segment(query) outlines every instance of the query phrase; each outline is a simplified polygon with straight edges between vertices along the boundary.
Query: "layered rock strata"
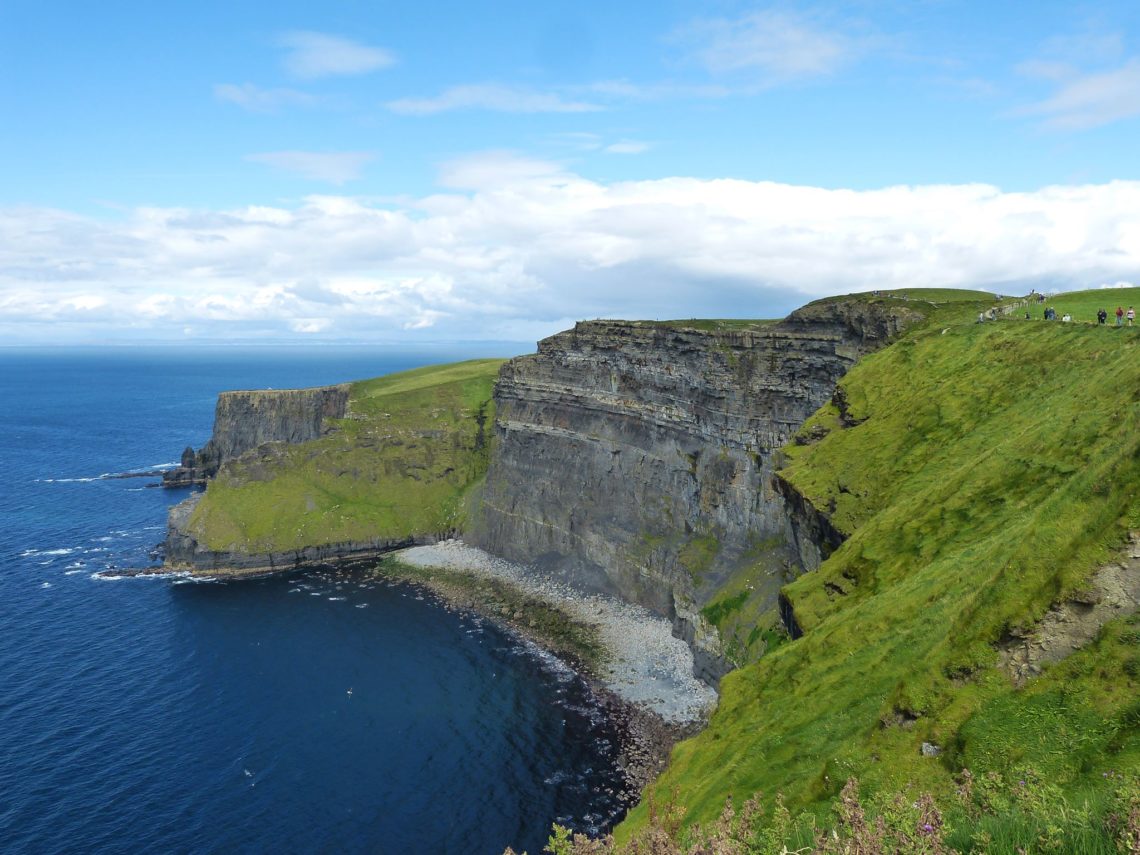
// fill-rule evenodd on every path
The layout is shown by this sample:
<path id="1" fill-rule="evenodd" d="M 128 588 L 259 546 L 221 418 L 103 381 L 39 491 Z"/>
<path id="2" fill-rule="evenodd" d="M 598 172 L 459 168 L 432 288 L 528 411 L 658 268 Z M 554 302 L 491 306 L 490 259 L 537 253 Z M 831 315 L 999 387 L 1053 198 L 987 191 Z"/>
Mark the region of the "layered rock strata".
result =
<path id="1" fill-rule="evenodd" d="M 805 544 L 820 522 L 789 503 L 774 483 L 775 455 L 812 413 L 831 398 L 838 380 L 859 357 L 922 316 L 913 308 L 891 304 L 835 301 L 809 305 L 776 324 L 709 330 L 673 323 L 589 321 L 540 342 L 537 354 L 516 358 L 503 366 L 496 389 L 496 442 L 477 522 L 467 538 L 487 551 L 537 568 L 571 584 L 638 603 L 674 621 L 675 632 L 693 646 L 699 675 L 714 679 L 725 670 L 716 635 L 698 610 L 742 570 L 754 571 L 751 586 L 766 608 L 775 609 L 780 586 L 821 558 Z"/>
<path id="2" fill-rule="evenodd" d="M 198 452 L 188 447 L 183 453 L 180 466 L 165 473 L 162 486 L 175 487 L 205 484 L 207 480 L 215 475 L 222 464 L 269 442 L 301 443 L 318 438 L 328 430 L 330 420 L 345 417 L 348 405 L 350 384 L 294 390 L 267 390 L 222 392 L 217 399 L 212 437 Z"/>

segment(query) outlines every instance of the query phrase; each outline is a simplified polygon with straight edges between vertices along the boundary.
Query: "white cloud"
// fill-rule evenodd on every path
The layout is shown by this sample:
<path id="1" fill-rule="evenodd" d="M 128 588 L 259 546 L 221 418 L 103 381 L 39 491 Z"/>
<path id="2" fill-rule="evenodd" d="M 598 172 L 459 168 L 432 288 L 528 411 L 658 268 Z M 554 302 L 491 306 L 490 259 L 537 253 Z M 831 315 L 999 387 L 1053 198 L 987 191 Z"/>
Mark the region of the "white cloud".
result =
<path id="1" fill-rule="evenodd" d="M 533 188 L 543 182 L 562 180 L 565 176 L 562 165 L 549 161 L 526 157 L 509 151 L 488 151 L 455 159 L 444 164 L 440 169 L 439 182 L 445 188 L 468 190 L 493 189 L 522 185 Z"/>
<path id="2" fill-rule="evenodd" d="M 325 318 L 295 318 L 289 322 L 290 329 L 294 332 L 309 335 L 325 332 L 331 325 L 331 319 Z"/>
<path id="3" fill-rule="evenodd" d="M 1101 126 L 1140 115 L 1140 58 L 1133 58 L 1116 69 L 1093 73 L 1082 73 L 1062 64 L 1034 62 L 1019 66 L 1023 73 L 1057 82 L 1058 88 L 1049 98 L 1021 109 L 1019 115 L 1041 117 L 1047 126 L 1062 130 L 1078 130 Z"/>
<path id="4" fill-rule="evenodd" d="M 586 132 L 562 132 L 545 136 L 544 143 L 550 148 L 567 152 L 602 152 L 612 154 L 639 154 L 648 151 L 653 145 L 647 142 L 629 139 L 620 139 L 608 143 L 601 134 Z"/>
<path id="5" fill-rule="evenodd" d="M 285 107 L 295 106 L 310 107 L 320 103 L 321 99 L 314 95 L 296 90 L 285 88 L 266 89 L 247 82 L 243 84 L 218 84 L 214 86 L 214 95 L 218 100 L 235 104 L 253 112 L 273 112 Z"/>
<path id="6" fill-rule="evenodd" d="M 251 154 L 247 156 L 246 160 L 265 164 L 284 171 L 296 173 L 304 177 L 316 180 L 325 181 L 338 185 L 359 178 L 365 165 L 375 159 L 375 155 L 368 152 L 326 152 L 283 151 Z"/>
<path id="7" fill-rule="evenodd" d="M 759 74 L 765 82 L 775 83 L 827 75 L 835 72 L 860 52 L 861 44 L 856 40 L 836 30 L 820 26 L 803 15 L 774 10 L 759 10 L 735 19 L 720 18 L 694 21 L 673 35 L 675 40 L 688 47 L 693 58 L 714 74 L 749 72 Z"/>
<path id="8" fill-rule="evenodd" d="M 605 152 L 613 154 L 639 154 L 648 151 L 651 146 L 647 142 L 632 140 L 622 140 L 608 145 L 604 149 Z"/>
<path id="9" fill-rule="evenodd" d="M 456 110 L 477 109 L 508 113 L 580 113 L 602 110 L 601 106 L 584 101 L 567 100 L 555 92 L 533 90 L 529 88 L 488 83 L 454 86 L 433 97 L 415 98 L 404 98 L 387 102 L 387 108 L 396 113 L 408 115 L 427 115 Z"/>
<path id="10" fill-rule="evenodd" d="M 1050 188 L 1011 194 L 989 185 L 905 186 L 859 191 L 723 179 L 672 178 L 608 183 L 589 180 L 552 163 L 499 152 L 468 157 L 443 167 L 440 193 L 396 205 L 330 195 L 309 197 L 297 205 L 213 210 L 142 208 L 107 222 L 47 208 L 0 209 L 0 340 L 70 342 L 100 337 L 157 338 L 189 328 L 195 337 L 345 339 L 527 339 L 566 327 L 573 317 L 776 316 L 817 296 L 876 288 L 981 287 L 1008 293 L 1087 287 L 1140 279 L 1140 181 Z"/>
<path id="11" fill-rule="evenodd" d="M 362 44 L 346 38 L 310 31 L 293 31 L 280 36 L 277 43 L 288 49 L 284 62 L 286 70 L 294 77 L 306 80 L 334 76 L 346 76 L 359 75 L 391 66 L 396 62 L 395 56 L 387 50 Z"/>

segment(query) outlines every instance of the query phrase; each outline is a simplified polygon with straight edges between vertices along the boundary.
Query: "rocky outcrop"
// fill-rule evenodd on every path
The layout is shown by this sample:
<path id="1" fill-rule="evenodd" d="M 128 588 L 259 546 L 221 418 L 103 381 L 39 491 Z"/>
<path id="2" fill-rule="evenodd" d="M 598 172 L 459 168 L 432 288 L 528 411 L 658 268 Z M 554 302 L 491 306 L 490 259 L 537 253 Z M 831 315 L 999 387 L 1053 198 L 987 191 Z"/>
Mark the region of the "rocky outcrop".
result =
<path id="1" fill-rule="evenodd" d="M 213 433 L 210 440 L 198 452 L 188 447 L 183 453 L 180 466 L 165 473 L 162 486 L 171 487 L 201 485 L 214 476 L 223 463 L 269 442 L 299 443 L 318 438 L 328 430 L 330 420 L 346 417 L 349 397 L 349 383 L 333 386 L 294 390 L 225 391 L 219 395 L 216 406 Z"/>
<path id="2" fill-rule="evenodd" d="M 201 577 L 229 578 L 250 577 L 358 561 L 367 562 L 393 551 L 413 546 L 429 545 L 456 536 L 452 530 L 397 539 L 378 539 L 356 542 L 332 543 L 274 552 L 217 551 L 206 549 L 190 533 L 189 518 L 204 494 L 197 493 L 170 509 L 168 516 L 167 535 L 163 545 L 164 562 L 160 572 L 189 572 Z"/>
<path id="3" fill-rule="evenodd" d="M 787 530 L 789 544 L 794 548 L 800 567 L 806 571 L 816 570 L 846 539 L 843 533 L 834 526 L 829 517 L 818 509 L 786 480 L 778 475 L 773 475 L 772 482 L 776 491 L 784 502 L 788 525 Z"/>
<path id="4" fill-rule="evenodd" d="M 1016 685 L 1020 686 L 1041 673 L 1043 665 L 1060 661 L 1093 641 L 1106 623 L 1113 619 L 1135 613 L 1140 607 L 1140 531 L 1130 531 L 1128 544 L 1117 561 L 1104 565 L 1093 574 L 1085 589 L 1075 596 L 1052 607 L 1039 622 L 1027 631 L 1013 632 L 997 644 L 999 665 Z"/>
<path id="5" fill-rule="evenodd" d="M 637 602 L 673 620 L 676 633 L 690 642 L 704 676 L 715 678 L 722 669 L 716 634 L 698 612 L 741 567 L 760 567 L 759 593 L 774 610 L 779 588 L 807 564 L 802 532 L 793 529 L 785 497 L 773 482 L 774 454 L 833 393 L 837 381 L 861 355 L 879 346 L 922 315 L 914 308 L 888 303 L 829 301 L 806 306 L 779 324 L 708 330 L 672 323 L 589 321 L 540 342 L 537 354 L 513 359 L 502 368 L 496 391 L 496 444 L 477 522 L 467 538 L 492 553 L 535 566 L 580 587 Z"/>

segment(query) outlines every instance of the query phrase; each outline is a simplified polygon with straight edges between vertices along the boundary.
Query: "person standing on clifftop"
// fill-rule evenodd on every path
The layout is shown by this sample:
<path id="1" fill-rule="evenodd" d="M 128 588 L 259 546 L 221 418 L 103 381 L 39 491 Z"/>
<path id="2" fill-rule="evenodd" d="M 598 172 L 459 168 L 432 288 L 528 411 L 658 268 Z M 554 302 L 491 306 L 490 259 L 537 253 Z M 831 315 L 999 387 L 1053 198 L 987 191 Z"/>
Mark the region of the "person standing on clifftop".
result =
<path id="1" fill-rule="evenodd" d="M 1107 312 L 1104 308 L 1098 310 L 1097 315 L 1098 325 L 1105 325 L 1107 317 Z"/>
<path id="2" fill-rule="evenodd" d="M 1115 313 L 1116 321 L 1116 326 L 1121 326 L 1124 313 L 1122 307 L 1118 306 Z"/>
<path id="3" fill-rule="evenodd" d="M 1133 326 L 1133 322 L 1135 318 L 1135 313 L 1134 309 L 1131 305 L 1126 312 L 1128 322 L 1128 326 Z"/>

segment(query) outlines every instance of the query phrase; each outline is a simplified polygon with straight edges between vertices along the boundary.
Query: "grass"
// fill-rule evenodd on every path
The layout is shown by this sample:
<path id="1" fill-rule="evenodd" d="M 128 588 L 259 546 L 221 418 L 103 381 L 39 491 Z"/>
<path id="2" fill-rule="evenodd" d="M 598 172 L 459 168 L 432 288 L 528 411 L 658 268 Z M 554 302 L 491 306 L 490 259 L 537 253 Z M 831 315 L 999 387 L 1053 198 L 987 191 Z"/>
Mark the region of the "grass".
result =
<path id="1" fill-rule="evenodd" d="M 942 288 L 912 288 L 907 289 L 880 290 L 877 295 L 871 292 L 866 292 L 828 297 L 816 302 L 822 303 L 858 301 L 905 300 L 931 303 L 937 305 L 981 302 L 992 305 L 995 301 L 996 294 L 990 292 L 960 289 Z"/>
<path id="2" fill-rule="evenodd" d="M 330 436 L 298 445 L 272 445 L 262 453 L 226 464 L 211 483 L 189 522 L 190 532 L 209 550 L 259 552 L 285 551 L 324 544 L 396 539 L 418 534 L 441 533 L 462 527 L 469 499 L 483 478 L 489 459 L 493 404 L 490 396 L 501 360 L 477 360 L 418 369 L 352 384 L 348 417 L 337 422 Z"/>
<path id="3" fill-rule="evenodd" d="M 784 792 L 792 809 L 826 810 L 848 778 L 857 775 L 869 792 L 895 792 L 913 784 L 944 797 L 960 768 L 1005 774 L 1033 765 L 1065 791 L 1098 790 L 1105 769 L 1140 769 L 1140 684 L 1134 626 L 1113 623 L 1091 644 L 1018 691 L 995 667 L 994 643 L 1013 628 L 1030 626 L 1054 602 L 1081 588 L 1097 566 L 1113 557 L 1130 528 L 1140 527 L 1140 338 L 1074 324 L 963 322 L 977 313 L 975 300 L 934 313 L 926 324 L 855 366 L 842 383 L 846 421 L 834 405 L 823 408 L 801 431 L 808 444 L 787 446 L 782 474 L 850 537 L 819 569 L 784 588 L 806 633 L 723 679 L 720 705 L 707 730 L 676 747 L 671 765 L 652 790 L 659 799 L 676 786 L 689 823 L 715 818 L 729 793 Z M 644 804 L 619 828 L 619 840 L 645 826 Z M 923 757 L 918 748 L 926 740 L 942 747 L 939 758 Z M 732 611 L 732 598 L 719 602 L 723 618 Z"/>
<path id="4" fill-rule="evenodd" d="M 1115 309 L 1119 306 L 1126 310 L 1130 305 L 1136 307 L 1140 312 L 1140 288 L 1099 289 L 1059 294 L 1042 304 L 1032 304 L 1030 310 L 1032 319 L 1042 319 L 1044 307 L 1053 306 L 1056 310 L 1058 319 L 1066 312 L 1070 313 L 1074 322 L 1095 323 L 1097 310 L 1104 307 L 1109 316 L 1107 322 L 1110 326 L 1115 324 Z"/>
<path id="5" fill-rule="evenodd" d="M 829 814 L 791 813 L 781 796 L 754 795 L 742 804 L 728 799 L 716 820 L 700 824 L 683 825 L 684 807 L 671 796 L 664 803 L 651 796 L 647 804 L 648 822 L 622 847 L 611 835 L 596 841 L 555 824 L 545 851 L 558 855 L 615 855 L 619 851 L 641 855 L 726 855 L 792 853 L 820 855 L 947 855 L 956 851 L 988 855 L 1027 855 L 1031 853 L 1080 853 L 1084 855 L 1112 855 L 1136 852 L 1140 844 L 1140 777 L 1124 774 L 1107 775 L 1105 792 L 1065 794 L 1056 784 L 1029 770 L 1012 779 L 991 773 L 979 778 L 964 770 L 953 793 L 939 801 L 924 791 L 911 789 L 871 795 L 853 778 L 848 779 Z"/>
<path id="6" fill-rule="evenodd" d="M 957 303 L 981 303 L 988 307 L 995 303 L 995 295 L 989 292 L 957 289 L 927 288 L 884 290 L 875 295 L 870 292 L 832 297 L 817 301 L 822 303 L 854 300 L 867 302 L 890 300 L 905 300 L 909 302 L 925 302 L 940 306 Z M 656 321 L 645 321 L 640 323 L 669 328 L 679 328 L 715 332 L 761 329 L 769 325 L 779 323 L 781 319 L 701 319 L 693 318 Z"/>

